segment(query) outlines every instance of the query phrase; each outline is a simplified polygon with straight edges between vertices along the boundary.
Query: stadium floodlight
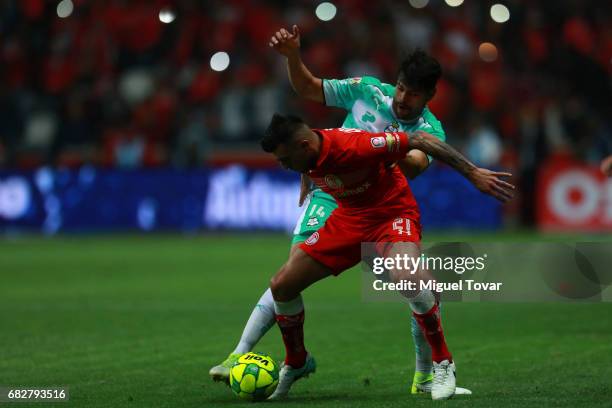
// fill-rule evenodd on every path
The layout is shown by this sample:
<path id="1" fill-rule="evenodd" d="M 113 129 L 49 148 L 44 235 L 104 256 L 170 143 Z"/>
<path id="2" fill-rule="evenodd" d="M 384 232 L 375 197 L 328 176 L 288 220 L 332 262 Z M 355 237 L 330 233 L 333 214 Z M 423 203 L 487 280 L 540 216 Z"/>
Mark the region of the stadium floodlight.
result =
<path id="1" fill-rule="evenodd" d="M 445 2 L 448 6 L 453 7 L 457 7 L 463 4 L 464 0 L 445 0 Z"/>
<path id="2" fill-rule="evenodd" d="M 505 5 L 501 4 L 495 4 L 491 6 L 490 11 L 490 15 L 493 20 L 498 23 L 504 23 L 508 21 L 510 17 L 510 13 L 508 8 Z"/>
<path id="3" fill-rule="evenodd" d="M 58 3 L 56 10 L 58 17 L 62 18 L 66 18 L 70 16 L 74 10 L 74 6 L 72 1 L 70 0 L 63 0 Z"/>
<path id="4" fill-rule="evenodd" d="M 329 2 L 322 2 L 316 7 L 315 13 L 318 18 L 323 21 L 329 21 L 333 19 L 337 13 L 337 9 L 335 5 Z"/>
<path id="5" fill-rule="evenodd" d="M 414 8 L 421 9 L 419 8 L 423 8 L 427 6 L 429 2 L 429 0 L 409 0 L 409 4 Z"/>
<path id="6" fill-rule="evenodd" d="M 167 24 L 171 23 L 175 20 L 176 16 L 173 10 L 172 10 L 168 8 L 165 8 L 159 11 L 159 19 L 162 23 Z"/>
<path id="7" fill-rule="evenodd" d="M 216 53 L 211 57 L 210 62 L 210 67 L 215 71 L 223 71 L 228 68 L 230 63 L 230 59 L 228 53 L 221 51 Z"/>

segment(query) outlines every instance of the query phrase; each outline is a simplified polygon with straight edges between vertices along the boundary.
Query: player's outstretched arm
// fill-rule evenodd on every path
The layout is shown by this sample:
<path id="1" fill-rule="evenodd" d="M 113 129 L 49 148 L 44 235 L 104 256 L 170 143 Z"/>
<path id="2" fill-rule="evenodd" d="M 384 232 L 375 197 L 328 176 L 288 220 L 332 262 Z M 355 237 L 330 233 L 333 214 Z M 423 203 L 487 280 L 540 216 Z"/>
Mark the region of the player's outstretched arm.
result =
<path id="1" fill-rule="evenodd" d="M 291 34 L 283 27 L 273 35 L 268 45 L 287 58 L 288 75 L 291 84 L 293 88 L 299 96 L 316 102 L 325 103 L 322 84 L 322 79 L 315 77 L 302 62 L 300 54 L 300 35 L 298 25 L 293 25 Z"/>
<path id="2" fill-rule="evenodd" d="M 501 201 L 506 202 L 512 198 L 515 187 L 511 184 L 501 179 L 501 177 L 511 177 L 511 173 L 501 172 L 496 172 L 486 169 L 477 167 L 451 146 L 441 141 L 431 134 L 421 131 L 417 131 L 410 134 L 410 147 L 418 149 L 450 165 L 462 174 L 482 192 L 491 195 Z"/>

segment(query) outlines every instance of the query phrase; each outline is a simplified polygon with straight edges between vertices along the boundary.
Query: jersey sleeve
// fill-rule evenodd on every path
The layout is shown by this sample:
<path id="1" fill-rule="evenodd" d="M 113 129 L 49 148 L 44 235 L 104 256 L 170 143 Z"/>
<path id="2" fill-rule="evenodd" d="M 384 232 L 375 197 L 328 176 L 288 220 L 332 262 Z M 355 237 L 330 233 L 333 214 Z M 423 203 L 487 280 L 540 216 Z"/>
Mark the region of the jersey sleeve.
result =
<path id="1" fill-rule="evenodd" d="M 441 142 L 446 142 L 446 135 L 441 123 L 428 111 L 425 116 L 426 120 L 424 124 L 418 127 L 418 130 L 422 130 L 438 138 Z M 430 164 L 434 161 L 433 156 L 427 155 Z"/>
<path id="2" fill-rule="evenodd" d="M 339 107 L 347 110 L 351 109 L 357 100 L 369 100 L 375 98 L 380 97 L 384 94 L 383 85 L 377 78 L 365 76 L 367 77 L 360 77 L 344 79 L 323 79 L 323 89 L 326 105 L 329 106 Z"/>
<path id="3" fill-rule="evenodd" d="M 348 79 L 323 79 L 323 89 L 326 105 L 342 108 L 347 110 L 351 109 L 356 100 L 360 99 L 363 93 L 362 91 L 361 78 L 352 78 Z"/>
<path id="4" fill-rule="evenodd" d="M 344 140 L 340 154 L 334 160 L 339 164 L 360 166 L 366 162 L 381 161 L 396 161 L 405 157 L 410 148 L 410 144 L 409 135 L 404 132 L 392 132 L 374 133 L 353 129 L 338 129 L 338 131 L 350 133 Z"/>

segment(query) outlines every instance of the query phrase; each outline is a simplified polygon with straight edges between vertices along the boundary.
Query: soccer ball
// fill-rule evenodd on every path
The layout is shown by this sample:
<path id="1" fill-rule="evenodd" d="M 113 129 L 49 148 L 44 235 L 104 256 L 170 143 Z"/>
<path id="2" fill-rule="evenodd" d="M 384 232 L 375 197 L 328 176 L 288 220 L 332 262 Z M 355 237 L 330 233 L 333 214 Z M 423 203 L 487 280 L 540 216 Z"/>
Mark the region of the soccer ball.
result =
<path id="1" fill-rule="evenodd" d="M 252 401 L 260 401 L 265 399 L 271 395 L 277 387 L 279 375 L 278 367 L 275 361 L 269 356 L 252 352 L 241 355 L 231 368 L 229 380 L 232 391 L 241 398 Z"/>

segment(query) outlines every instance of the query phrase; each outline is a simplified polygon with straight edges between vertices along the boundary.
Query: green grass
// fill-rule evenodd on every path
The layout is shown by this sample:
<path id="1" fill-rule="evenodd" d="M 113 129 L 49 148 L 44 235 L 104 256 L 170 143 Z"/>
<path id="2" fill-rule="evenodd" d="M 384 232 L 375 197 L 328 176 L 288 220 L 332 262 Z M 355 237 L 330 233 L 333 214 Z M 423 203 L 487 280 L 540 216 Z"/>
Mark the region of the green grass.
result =
<path id="1" fill-rule="evenodd" d="M 285 260 L 288 249 L 288 237 L 272 235 L 232 235 L 189 238 L 174 236 L 122 236 L 42 238 L 23 238 L 0 242 L 0 385 L 27 386 L 69 385 L 72 402 L 55 406 L 100 407 L 218 407 L 251 406 L 233 396 L 227 387 L 208 381 L 207 370 L 231 352 L 253 305 L 278 266 Z M 435 404 L 426 397 L 407 394 L 414 366 L 407 307 L 397 303 L 367 303 L 362 301 L 360 272 L 354 270 L 319 283 L 305 292 L 307 348 L 318 358 L 318 373 L 295 385 L 288 401 L 271 406 L 342 407 L 403 407 L 410 406 L 509 407 L 541 406 L 546 407 L 609 406 L 612 399 L 612 304 L 541 304 L 445 303 L 443 311 L 446 336 L 458 365 L 458 384 L 473 389 L 474 395 Z M 257 348 L 280 360 L 284 353 L 278 330 L 274 327 Z M 503 239 L 530 239 L 528 233 Z M 463 239 L 459 236 L 443 236 L 439 239 Z M 490 234 L 482 239 L 500 238 Z"/>

